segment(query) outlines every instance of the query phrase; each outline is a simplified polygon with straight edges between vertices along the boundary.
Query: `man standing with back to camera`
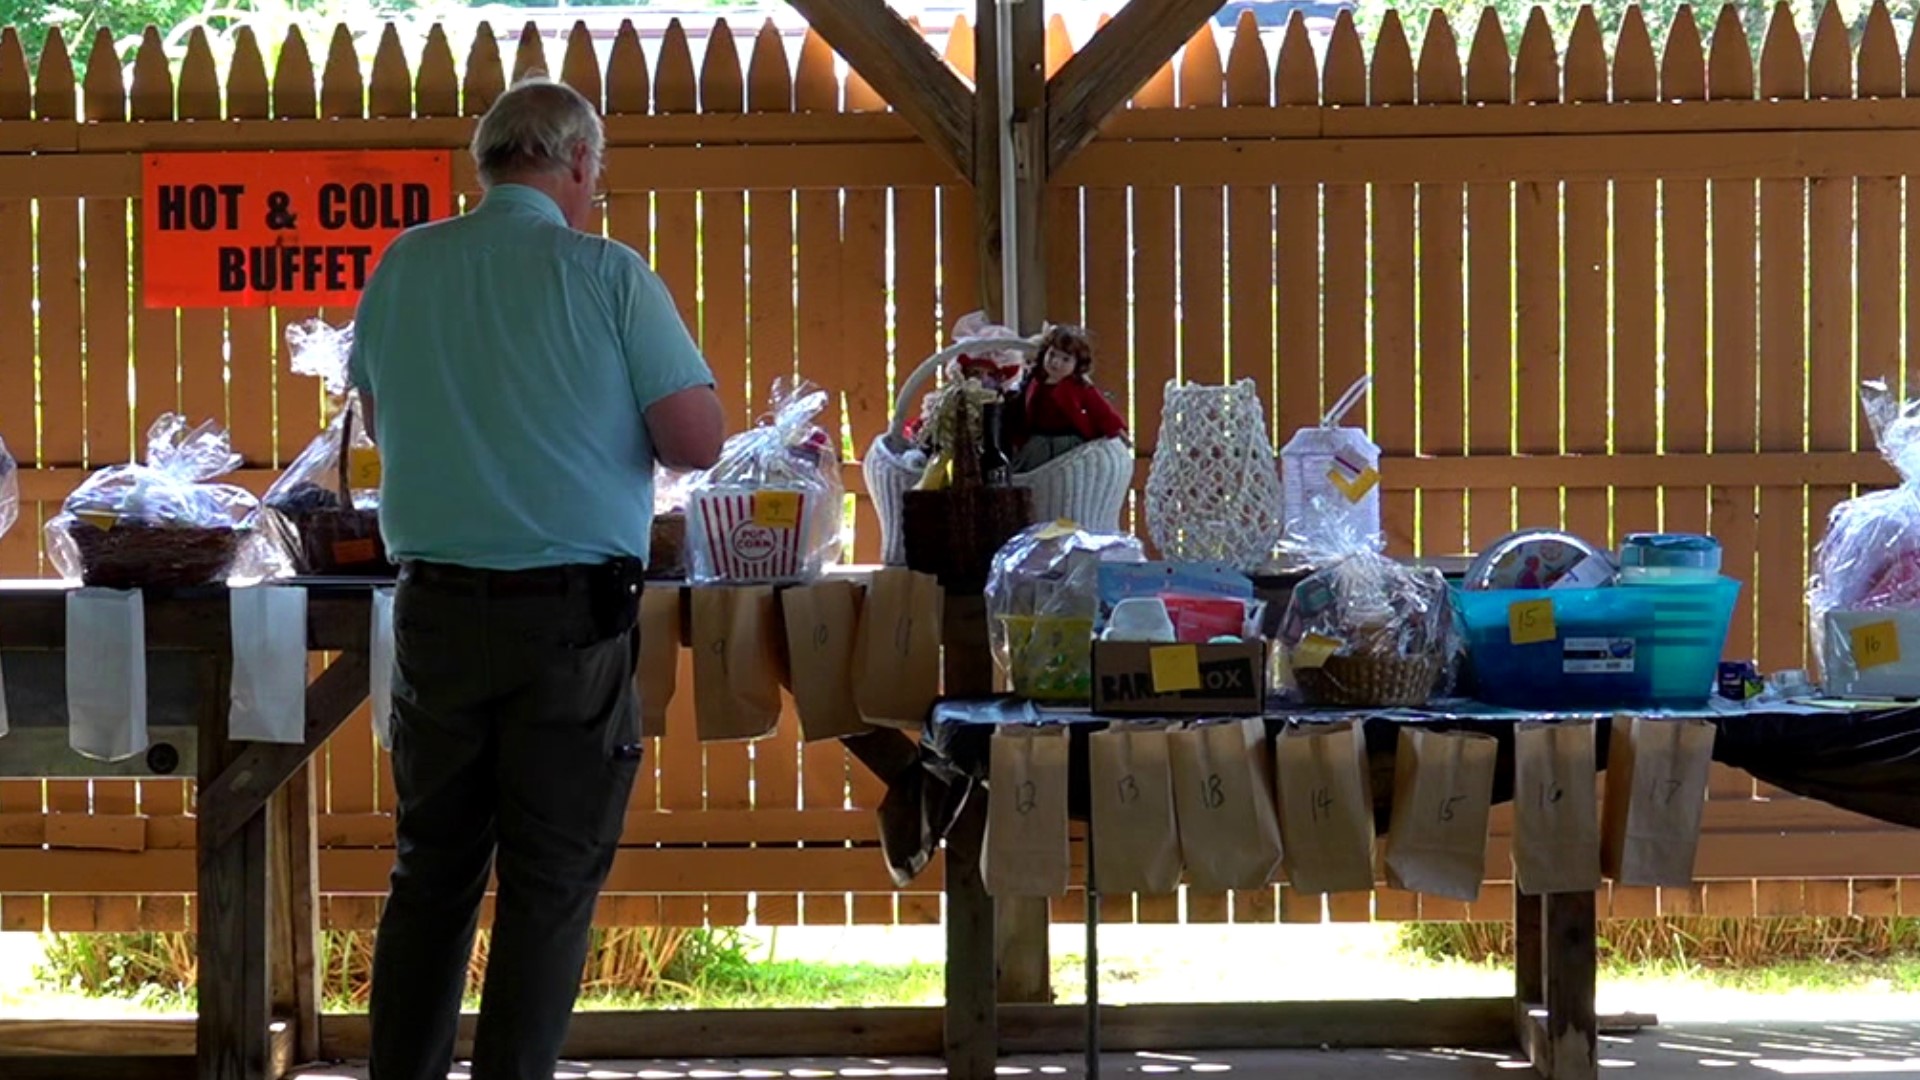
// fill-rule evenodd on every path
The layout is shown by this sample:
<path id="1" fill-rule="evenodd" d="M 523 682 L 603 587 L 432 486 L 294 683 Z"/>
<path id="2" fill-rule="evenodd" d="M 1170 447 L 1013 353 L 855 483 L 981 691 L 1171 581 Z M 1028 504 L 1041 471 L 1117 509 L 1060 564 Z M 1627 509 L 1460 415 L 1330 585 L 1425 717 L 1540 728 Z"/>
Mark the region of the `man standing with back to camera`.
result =
<path id="1" fill-rule="evenodd" d="M 711 373 L 661 281 L 632 249 L 589 233 L 605 144 L 597 110 L 573 89 L 536 77 L 511 87 L 480 121 L 470 147 L 486 196 L 470 214 L 408 230 L 385 253 L 360 302 L 350 370 L 383 453 L 382 531 L 401 572 L 395 602 L 396 657 L 391 735 L 398 797 L 396 866 L 376 942 L 371 1011 L 374 1080 L 444 1080 L 451 1065 L 468 959 L 490 870 L 498 871 L 496 914 L 473 1058 L 474 1080 L 551 1080 L 579 987 L 594 907 L 616 851 L 640 754 L 635 686 L 638 594 L 650 540 L 653 465 L 704 469 L 716 460 L 725 431 Z"/>

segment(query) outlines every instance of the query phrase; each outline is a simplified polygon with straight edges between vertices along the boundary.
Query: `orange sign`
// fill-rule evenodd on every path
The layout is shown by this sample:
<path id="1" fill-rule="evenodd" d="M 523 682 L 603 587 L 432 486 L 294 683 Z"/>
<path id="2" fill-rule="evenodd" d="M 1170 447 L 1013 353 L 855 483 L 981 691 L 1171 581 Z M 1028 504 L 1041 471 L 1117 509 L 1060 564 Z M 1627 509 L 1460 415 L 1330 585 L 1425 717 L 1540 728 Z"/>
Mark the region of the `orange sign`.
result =
<path id="1" fill-rule="evenodd" d="M 446 151 L 323 151 L 149 154 L 143 160 L 141 241 L 144 305 L 149 308 L 353 306 L 385 247 L 406 228 L 452 214 L 451 162 Z"/>

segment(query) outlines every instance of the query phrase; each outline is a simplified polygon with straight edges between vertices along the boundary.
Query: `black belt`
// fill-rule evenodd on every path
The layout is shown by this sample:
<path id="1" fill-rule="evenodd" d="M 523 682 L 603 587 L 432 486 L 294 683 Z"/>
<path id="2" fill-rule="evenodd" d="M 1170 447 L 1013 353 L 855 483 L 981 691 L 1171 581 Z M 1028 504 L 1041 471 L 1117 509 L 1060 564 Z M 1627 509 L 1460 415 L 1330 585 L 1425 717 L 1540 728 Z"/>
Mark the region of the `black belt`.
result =
<path id="1" fill-rule="evenodd" d="M 441 563 L 409 561 L 401 566 L 400 581 L 429 588 L 501 596 L 564 596 L 577 591 L 595 591 L 608 588 L 635 589 L 644 578 L 644 569 L 638 560 L 618 559 L 600 564 L 577 564 L 509 571 L 481 569 Z"/>

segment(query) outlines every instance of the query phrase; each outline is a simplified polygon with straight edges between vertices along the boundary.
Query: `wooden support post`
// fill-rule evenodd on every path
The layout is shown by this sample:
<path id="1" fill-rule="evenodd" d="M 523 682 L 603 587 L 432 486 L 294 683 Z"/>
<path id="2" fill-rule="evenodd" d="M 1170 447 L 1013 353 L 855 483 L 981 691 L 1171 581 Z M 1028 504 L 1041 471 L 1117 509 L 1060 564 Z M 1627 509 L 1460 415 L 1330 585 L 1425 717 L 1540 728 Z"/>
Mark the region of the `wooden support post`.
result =
<path id="1" fill-rule="evenodd" d="M 1009 259 L 1014 266 L 1016 330 L 1028 334 L 1037 332 L 1046 319 L 1045 193 L 1049 175 L 1047 145 L 1049 117 L 1045 63 L 1045 10 L 1039 0 L 1025 0 L 1013 6 L 1010 24 L 1001 28 L 997 0 L 977 0 L 974 180 L 983 292 L 991 316 L 1007 320 L 1004 268 Z M 1001 137 L 1002 112 L 999 37 L 1007 33 L 1011 63 L 1011 160 L 1003 160 Z M 1013 221 L 1006 221 L 1003 186 L 1010 171 L 1014 180 Z"/>
<path id="2" fill-rule="evenodd" d="M 984 790 L 975 789 L 949 831 L 945 850 L 946 932 L 947 945 L 944 1026 L 945 1056 L 949 1080 L 994 1080 L 998 1053 L 994 906 L 980 875 L 980 858 L 987 814 Z"/>
<path id="3" fill-rule="evenodd" d="M 260 804 L 222 839 L 209 824 L 221 816 L 220 794 L 209 795 L 221 773 L 241 757 L 241 748 L 227 738 L 227 724 L 231 679 L 231 650 L 223 645 L 209 660 L 217 668 L 200 715 L 199 779 L 203 792 L 198 820 L 198 959 L 197 1074 L 200 1080 L 267 1080 L 272 1074 L 269 1009 L 267 859 L 268 820 Z"/>
<path id="4" fill-rule="evenodd" d="M 1126 5 L 1056 72 L 1046 89 L 1048 119 L 1047 172 L 1058 172 L 1076 152 L 1092 141 L 1105 119 L 1129 100 L 1220 8 L 1222 0 L 1162 0 Z"/>
<path id="5" fill-rule="evenodd" d="M 315 803 L 310 763 L 299 768 L 274 797 L 269 805 L 271 888 L 273 907 L 271 977 L 273 1014 L 291 1024 L 293 1052 L 299 1063 L 319 1060 L 319 1023 L 321 988 L 318 960 L 319 935 Z"/>
<path id="6" fill-rule="evenodd" d="M 1573 893 L 1527 896 L 1516 893 L 1515 952 L 1516 974 L 1515 1019 L 1517 1040 L 1539 1075 L 1548 1080 L 1593 1080 L 1597 1075 L 1596 959 L 1596 901 L 1593 893 Z"/>

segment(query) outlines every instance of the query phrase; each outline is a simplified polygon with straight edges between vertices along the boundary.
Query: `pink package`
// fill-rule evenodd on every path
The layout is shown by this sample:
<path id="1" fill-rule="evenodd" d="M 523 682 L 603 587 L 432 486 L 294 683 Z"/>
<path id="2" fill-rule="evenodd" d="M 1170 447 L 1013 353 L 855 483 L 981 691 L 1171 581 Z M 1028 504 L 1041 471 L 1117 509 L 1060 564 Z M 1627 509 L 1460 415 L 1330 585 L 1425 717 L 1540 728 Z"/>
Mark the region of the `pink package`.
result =
<path id="1" fill-rule="evenodd" d="M 1241 637 L 1245 631 L 1246 605 L 1239 599 L 1175 595 L 1168 594 L 1162 597 L 1174 625 L 1177 642 L 1200 644 L 1222 636 Z"/>

